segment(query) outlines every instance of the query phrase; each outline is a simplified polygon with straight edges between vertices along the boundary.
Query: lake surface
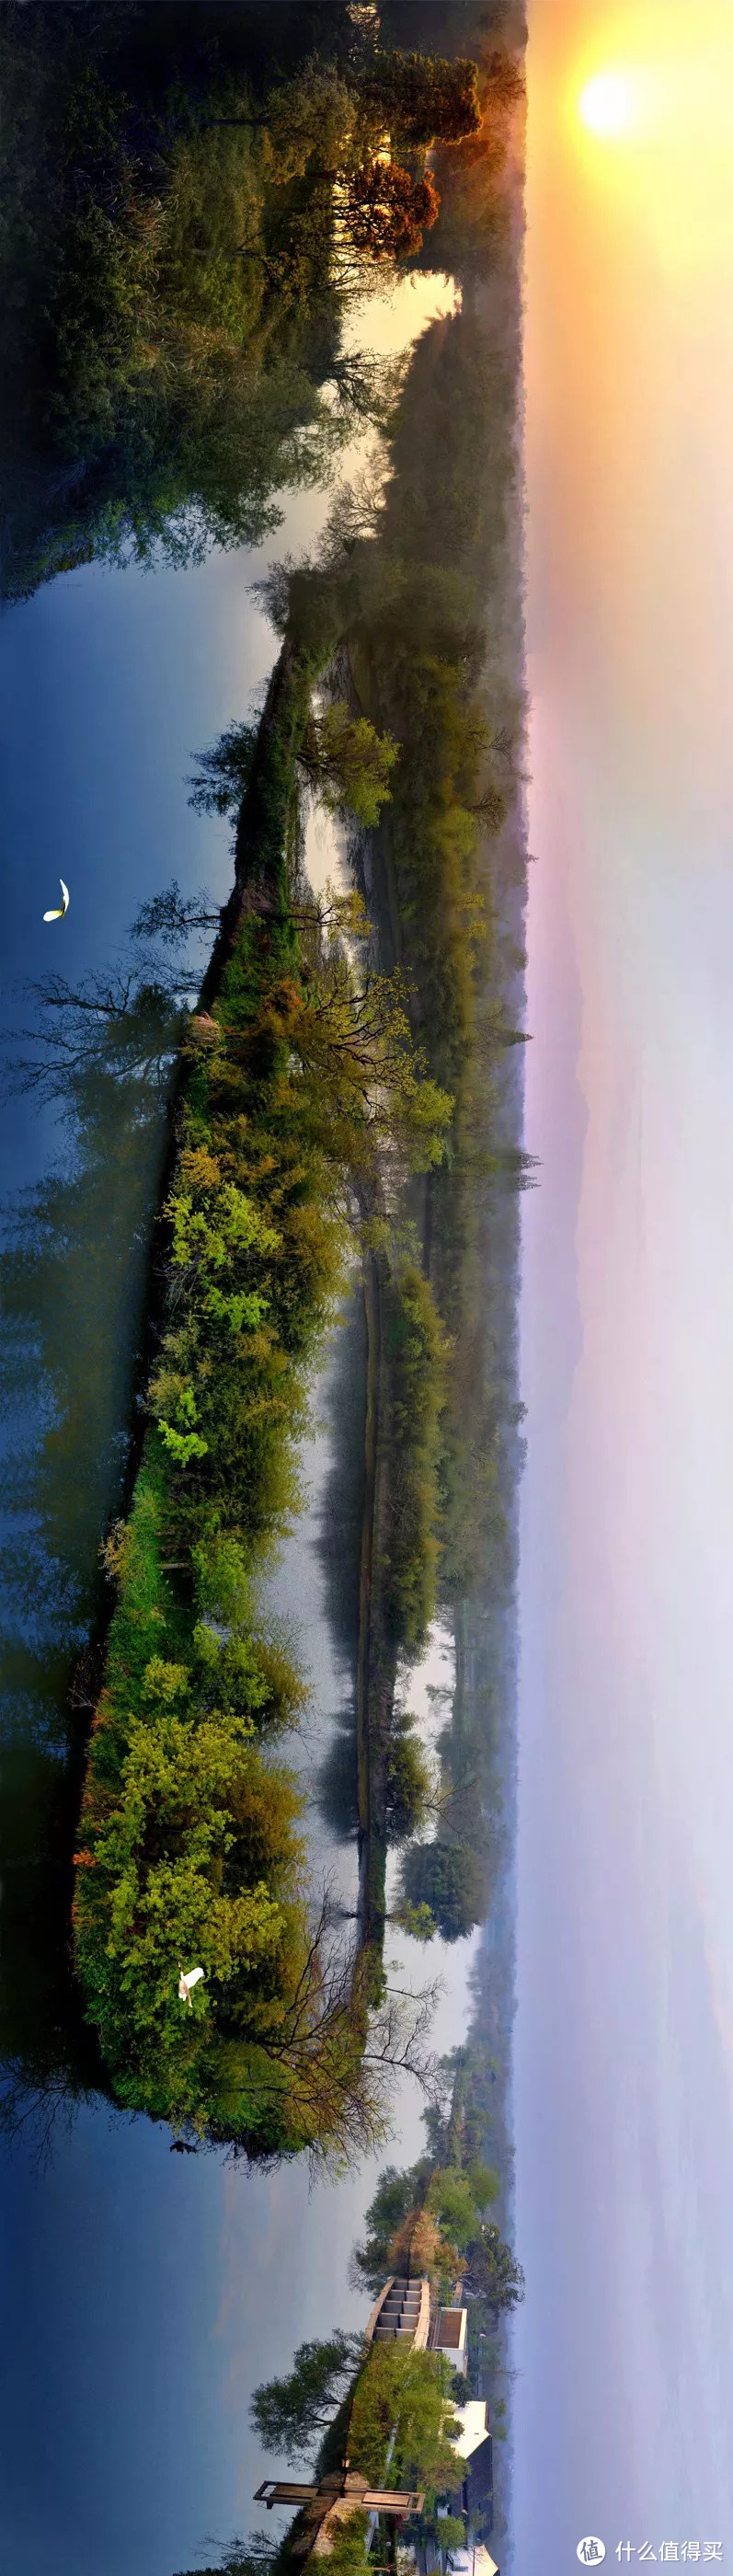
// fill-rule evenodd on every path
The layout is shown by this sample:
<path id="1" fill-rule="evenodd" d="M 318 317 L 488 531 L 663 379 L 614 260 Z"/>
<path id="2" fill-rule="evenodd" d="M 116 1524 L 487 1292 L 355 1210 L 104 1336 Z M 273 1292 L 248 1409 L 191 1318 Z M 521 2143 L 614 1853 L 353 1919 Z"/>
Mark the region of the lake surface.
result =
<path id="1" fill-rule="evenodd" d="M 218 2156 L 170 2157 L 168 2133 L 89 2100 L 67 2128 L 59 2116 L 39 2163 L 39 2129 L 3 2145 L 1 2558 L 28 2576 L 167 2576 L 252 2522 L 251 2492 L 267 2469 L 247 2423 L 251 2387 L 288 2364 L 300 2338 L 365 2320 L 365 2301 L 348 2287 L 348 2260 L 384 2154 L 338 2183 L 310 2183 L 303 2165 L 267 2177 L 229 2168 Z M 73 980 L 113 958 L 139 905 L 175 875 L 185 893 L 206 884 L 218 902 L 229 885 L 228 828 L 191 813 L 185 782 L 194 755 L 263 687 L 276 641 L 249 586 L 271 560 L 312 540 L 327 513 L 326 496 L 287 497 L 282 531 L 257 553 L 214 558 L 196 571 L 71 573 L 0 620 L 4 1021 L 15 1028 L 28 1014 L 18 986 L 59 966 Z M 2 1201 L 36 1189 L 61 1162 L 68 1184 L 40 1226 L 35 1199 L 24 1238 L 29 1331 L 23 1341 L 17 1274 L 5 1326 L 18 1369 L 3 1488 L 3 1899 L 0 2012 L 7 2047 L 44 2032 L 49 1974 L 44 1835 L 62 1750 L 67 1679 L 88 1625 L 99 1534 L 121 1495 L 157 1149 L 153 1136 L 142 1177 L 109 1140 L 109 1187 L 81 1198 L 55 1115 L 26 1097 L 6 1115 L 0 1146 Z M 314 1788 L 348 1691 L 348 1621 L 333 1619 L 339 1593 L 330 1402 L 340 1347 L 337 1335 L 314 1393 L 314 1428 L 304 1459 L 310 1499 L 272 1582 L 277 1611 L 297 1628 L 314 1693 L 298 1756 Z M 445 1976 L 434 2044 L 447 2051 L 465 2029 L 472 1942 L 446 1952 L 436 1943 L 428 1968 Z M 452 303 L 452 289 L 425 278 L 407 286 L 401 325 L 390 305 L 378 324 L 388 346 Z M 314 1806 L 312 1838 L 325 1872 L 337 1865 L 347 1907 L 355 1889 L 356 1847 L 337 1838 Z M 403 2162 L 421 2148 L 420 2101 L 413 2091 L 395 2098 L 396 2153 Z M 63 926 L 42 926 L 63 875 L 72 903 Z M 389 1948 L 416 1983 L 422 1954 L 394 1939 Z M 421 1682 L 445 1678 L 444 1648 L 437 1638 Z"/>

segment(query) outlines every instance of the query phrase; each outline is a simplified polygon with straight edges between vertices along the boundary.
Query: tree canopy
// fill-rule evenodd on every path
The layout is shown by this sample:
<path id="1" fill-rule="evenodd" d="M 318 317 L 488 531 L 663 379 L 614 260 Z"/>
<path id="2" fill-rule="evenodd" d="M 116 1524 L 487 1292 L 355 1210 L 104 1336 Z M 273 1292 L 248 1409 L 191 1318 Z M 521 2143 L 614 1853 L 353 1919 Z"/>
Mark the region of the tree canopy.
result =
<path id="1" fill-rule="evenodd" d="M 390 1732 L 386 1766 L 386 1828 L 390 1843 L 402 1843 L 420 1832 L 426 1821 L 432 1799 L 432 1775 L 429 1761 L 409 1713 L 399 1712 Z"/>
<path id="2" fill-rule="evenodd" d="M 489 2224 L 483 2228 L 480 2235 L 469 2243 L 463 2285 L 465 2295 L 484 2303 L 496 2317 L 512 2311 L 523 2300 L 525 2284 L 523 2270 L 507 2243 L 502 2239 L 497 2225 Z"/>
<path id="3" fill-rule="evenodd" d="M 438 1835 L 433 1842 L 412 1844 L 405 1854 L 402 1869 L 404 1893 L 409 1903 L 429 1906 L 437 1932 L 445 1941 L 452 1942 L 466 1937 L 482 1919 L 486 1901 L 485 1876 L 481 1858 L 471 1843 Z"/>
<path id="4" fill-rule="evenodd" d="M 297 743 L 296 756 L 302 777 L 326 809 L 369 828 L 378 822 L 382 806 L 391 794 L 390 777 L 398 757 L 398 746 L 387 733 L 381 735 L 365 717 L 354 717 L 342 700 L 327 701 L 312 706 Z M 236 815 L 249 779 L 257 736 L 257 724 L 233 721 L 216 742 L 198 756 L 196 771 L 192 777 L 190 801 L 196 810 Z"/>
<path id="5" fill-rule="evenodd" d="M 363 2354 L 362 2338 L 335 2326 L 329 2338 L 304 2342 L 295 2353 L 291 2371 L 285 2377 L 261 2384 L 254 2392 L 250 2409 L 253 2423 L 267 2452 L 290 2461 L 313 2461 L 323 2435 L 354 2378 Z"/>
<path id="6" fill-rule="evenodd" d="M 437 140 L 452 142 L 476 132 L 481 120 L 478 67 L 472 60 L 457 58 L 453 62 L 425 53 L 378 49 L 362 78 L 365 94 L 375 99 L 401 141 L 427 145 Z"/>

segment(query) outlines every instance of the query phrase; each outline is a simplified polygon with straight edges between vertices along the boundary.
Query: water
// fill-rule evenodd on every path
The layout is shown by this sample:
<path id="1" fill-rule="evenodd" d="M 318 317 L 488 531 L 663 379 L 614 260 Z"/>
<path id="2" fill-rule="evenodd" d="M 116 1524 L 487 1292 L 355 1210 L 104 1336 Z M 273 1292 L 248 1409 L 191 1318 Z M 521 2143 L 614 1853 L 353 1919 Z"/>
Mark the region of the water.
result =
<path id="1" fill-rule="evenodd" d="M 287 2367 L 299 2338 L 364 2320 L 365 2302 L 348 2287 L 348 2261 L 382 2156 L 340 2182 L 310 2184 L 303 2165 L 265 2177 L 228 2169 L 217 2156 L 171 2157 L 167 2132 L 121 2116 L 91 2089 L 69 2122 L 54 2085 L 64 2047 L 54 2015 L 65 1981 L 65 1815 L 60 1813 L 68 1679 L 94 1607 L 97 1539 L 121 1492 L 159 1142 L 152 1128 L 143 1154 L 109 1127 L 109 1102 L 100 1104 L 96 1172 L 84 1185 L 52 1113 L 25 1099 L 6 1117 L 0 1148 L 2 1198 L 33 1191 L 61 1164 L 64 1181 L 51 1200 L 26 1199 L 25 1270 L 6 1275 L 5 1333 L 18 1365 L 4 1489 L 3 1935 L 0 2010 L 5 2049 L 32 2061 L 38 2078 L 35 2122 L 3 2147 L 2 2560 L 29 2576 L 169 2576 L 252 2519 L 251 2493 L 267 2469 L 248 2426 L 248 2396 L 259 2379 Z M 229 884 L 228 828 L 191 814 L 184 784 L 191 757 L 260 691 L 274 656 L 275 638 L 248 586 L 274 556 L 313 541 L 329 504 L 314 495 L 287 500 L 284 530 L 259 553 L 230 555 L 184 573 L 77 571 L 2 619 L 0 632 L 3 780 L 3 1018 L 14 1027 L 26 1016 L 18 984 L 59 968 L 73 980 L 111 960 L 140 904 L 175 874 L 185 894 L 205 882 L 218 902 Z M 312 1844 L 325 1869 L 336 1865 L 347 1911 L 356 1886 L 356 1848 L 315 1804 L 325 1760 L 348 1699 L 351 1644 L 343 1533 L 343 1430 L 328 1429 L 330 1404 L 356 1316 L 326 1355 L 305 1462 L 310 1504 L 287 1544 L 272 1589 L 278 1612 L 297 1627 L 313 1682 L 313 1708 L 298 1753 L 314 1792 Z M 428 1967 L 446 1972 L 434 2043 L 448 2050 L 464 2028 L 470 1943 L 444 1955 L 436 1943 Z M 417 2153 L 423 2140 L 414 2090 L 395 2098 L 400 2160 Z M 441 301 L 435 279 L 406 289 L 407 332 Z M 82 2031 L 75 2032 L 75 2081 L 93 2089 L 97 2069 Z M 43 928 L 61 874 L 72 892 L 67 921 Z M 414 1947 L 391 1940 L 397 1963 L 414 1977 Z M 394 306 L 382 326 L 394 345 Z"/>

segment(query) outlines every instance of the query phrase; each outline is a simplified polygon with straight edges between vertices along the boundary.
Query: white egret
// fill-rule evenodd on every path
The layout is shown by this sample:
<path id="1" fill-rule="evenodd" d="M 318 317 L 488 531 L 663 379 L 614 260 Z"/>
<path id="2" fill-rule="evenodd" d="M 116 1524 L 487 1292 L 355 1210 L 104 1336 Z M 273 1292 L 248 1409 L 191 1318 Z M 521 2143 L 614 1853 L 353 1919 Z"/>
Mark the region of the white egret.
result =
<path id="1" fill-rule="evenodd" d="M 179 1982 L 178 1991 L 179 1999 L 191 2006 L 191 1994 L 190 1989 L 204 1977 L 205 1971 L 201 1966 L 197 1966 L 184 1973 L 179 1961 Z"/>
<path id="2" fill-rule="evenodd" d="M 43 918 L 46 923 L 63 918 L 68 910 L 70 900 L 69 891 L 63 880 L 59 879 L 63 900 L 61 907 L 47 910 L 44 914 Z"/>

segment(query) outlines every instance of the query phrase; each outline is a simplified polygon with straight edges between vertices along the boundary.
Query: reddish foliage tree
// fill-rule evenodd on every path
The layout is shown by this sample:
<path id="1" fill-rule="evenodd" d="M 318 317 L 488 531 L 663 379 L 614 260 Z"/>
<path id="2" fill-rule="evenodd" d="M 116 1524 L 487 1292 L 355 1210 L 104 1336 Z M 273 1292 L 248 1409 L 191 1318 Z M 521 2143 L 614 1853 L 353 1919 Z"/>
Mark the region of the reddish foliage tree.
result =
<path id="1" fill-rule="evenodd" d="M 418 182 L 396 162 L 377 162 L 356 172 L 349 178 L 347 222 L 349 237 L 354 248 L 373 259 L 406 258 L 419 252 L 424 232 L 436 221 L 440 201 L 438 192 L 429 174 Z"/>

